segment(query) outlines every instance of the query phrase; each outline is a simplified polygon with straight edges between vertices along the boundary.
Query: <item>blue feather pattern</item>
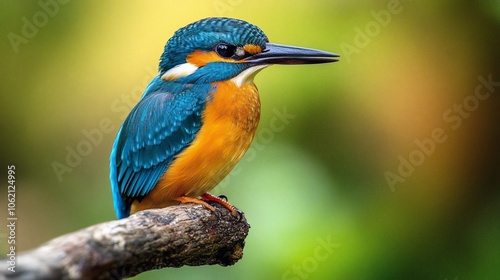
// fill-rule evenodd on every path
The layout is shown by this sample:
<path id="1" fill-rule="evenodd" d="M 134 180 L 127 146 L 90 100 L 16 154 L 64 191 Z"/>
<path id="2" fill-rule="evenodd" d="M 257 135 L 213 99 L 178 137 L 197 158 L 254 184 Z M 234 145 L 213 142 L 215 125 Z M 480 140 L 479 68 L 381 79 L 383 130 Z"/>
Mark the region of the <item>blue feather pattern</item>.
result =
<path id="1" fill-rule="evenodd" d="M 116 214 L 120 219 L 129 216 L 131 202 L 135 199 L 139 200 L 150 192 L 155 186 L 176 156 L 186 148 L 194 139 L 202 124 L 202 115 L 207 98 L 213 89 L 210 84 L 192 85 L 162 81 L 158 76 L 150 85 L 140 101 L 133 109 L 123 124 L 114 143 L 110 163 L 112 188 Z"/>

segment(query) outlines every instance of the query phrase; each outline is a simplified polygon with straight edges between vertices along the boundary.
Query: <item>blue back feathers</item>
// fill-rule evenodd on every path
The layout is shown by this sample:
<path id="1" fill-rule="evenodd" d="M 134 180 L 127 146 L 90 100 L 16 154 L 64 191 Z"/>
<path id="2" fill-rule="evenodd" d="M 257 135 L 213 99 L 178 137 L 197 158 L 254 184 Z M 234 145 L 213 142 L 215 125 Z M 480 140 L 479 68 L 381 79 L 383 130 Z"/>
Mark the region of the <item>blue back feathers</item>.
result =
<path id="1" fill-rule="evenodd" d="M 164 173 L 176 155 L 183 151 L 194 139 L 202 124 L 201 116 L 204 109 L 207 97 L 211 92 L 213 87 L 209 84 L 193 85 L 163 82 L 158 75 L 153 81 L 140 101 L 133 109 L 122 125 L 113 146 L 110 163 L 112 191 L 116 214 L 120 218 L 127 217 L 130 213 L 130 205 L 134 199 L 140 199 L 150 192 Z"/>

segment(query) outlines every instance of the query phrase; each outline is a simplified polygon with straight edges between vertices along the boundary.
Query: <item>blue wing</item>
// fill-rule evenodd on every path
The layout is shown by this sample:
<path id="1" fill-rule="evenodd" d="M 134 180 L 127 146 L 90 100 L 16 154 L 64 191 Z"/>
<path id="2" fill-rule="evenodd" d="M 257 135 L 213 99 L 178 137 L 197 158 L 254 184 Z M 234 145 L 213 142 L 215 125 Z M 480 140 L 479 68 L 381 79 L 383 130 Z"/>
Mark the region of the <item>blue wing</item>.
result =
<path id="1" fill-rule="evenodd" d="M 150 192 L 165 172 L 175 156 L 184 150 L 194 139 L 202 124 L 201 118 L 207 96 L 211 90 L 210 85 L 185 85 L 163 82 L 157 76 L 148 88 L 142 98 L 126 119 L 119 131 L 113 146 L 110 162 L 110 176 L 116 215 L 121 219 L 130 215 L 130 206 L 133 200 L 142 198 Z"/>

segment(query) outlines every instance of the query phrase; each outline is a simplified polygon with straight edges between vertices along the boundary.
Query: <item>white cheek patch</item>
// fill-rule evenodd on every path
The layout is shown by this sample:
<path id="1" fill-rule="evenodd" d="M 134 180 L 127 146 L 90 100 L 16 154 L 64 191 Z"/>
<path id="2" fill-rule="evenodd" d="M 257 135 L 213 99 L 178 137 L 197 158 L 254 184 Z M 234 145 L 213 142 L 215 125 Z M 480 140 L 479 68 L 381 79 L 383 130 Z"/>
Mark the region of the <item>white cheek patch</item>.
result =
<path id="1" fill-rule="evenodd" d="M 231 79 L 231 81 L 239 87 L 246 83 L 250 83 L 254 81 L 253 80 L 256 74 L 261 70 L 265 68 L 270 65 L 258 65 L 249 68 L 243 71 L 239 74 Z"/>
<path id="2" fill-rule="evenodd" d="M 198 67 L 190 63 L 183 63 L 172 68 L 165 72 L 161 77 L 162 80 L 169 81 L 175 80 L 182 77 L 187 76 L 195 72 L 198 68 Z"/>

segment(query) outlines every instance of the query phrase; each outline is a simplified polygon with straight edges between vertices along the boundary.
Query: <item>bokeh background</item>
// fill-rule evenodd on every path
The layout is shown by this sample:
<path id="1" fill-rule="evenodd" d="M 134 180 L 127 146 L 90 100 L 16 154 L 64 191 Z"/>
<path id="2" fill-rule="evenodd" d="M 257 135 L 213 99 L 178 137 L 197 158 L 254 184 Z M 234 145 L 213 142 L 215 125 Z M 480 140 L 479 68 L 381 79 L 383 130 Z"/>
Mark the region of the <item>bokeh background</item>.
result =
<path id="1" fill-rule="evenodd" d="M 206 1 L 68 1 L 42 0 L 38 1 L 2 1 L 0 12 L 1 101 L 0 105 L 2 186 L 6 186 L 7 165 L 15 164 L 17 180 L 17 252 L 33 248 L 57 236 L 101 222 L 115 219 L 108 178 L 108 158 L 114 137 L 120 125 L 156 72 L 159 57 L 167 40 L 178 28 L 204 17 L 225 16 L 243 19 L 262 27 L 272 42 L 317 48 L 338 53 L 343 57 L 336 64 L 299 66 L 272 66 L 255 78 L 261 92 L 262 118 L 253 147 L 235 170 L 213 193 L 227 195 L 231 203 L 243 210 L 252 226 L 242 260 L 232 267 L 205 266 L 158 270 L 138 275 L 138 279 L 500 279 L 500 112 L 500 2 L 495 0 L 466 1 L 283 1 L 214 0 Z M 0 218 L 6 223 L 6 188 L 2 187 Z M 0 252 L 6 254 L 6 229 L 2 226 Z"/>

